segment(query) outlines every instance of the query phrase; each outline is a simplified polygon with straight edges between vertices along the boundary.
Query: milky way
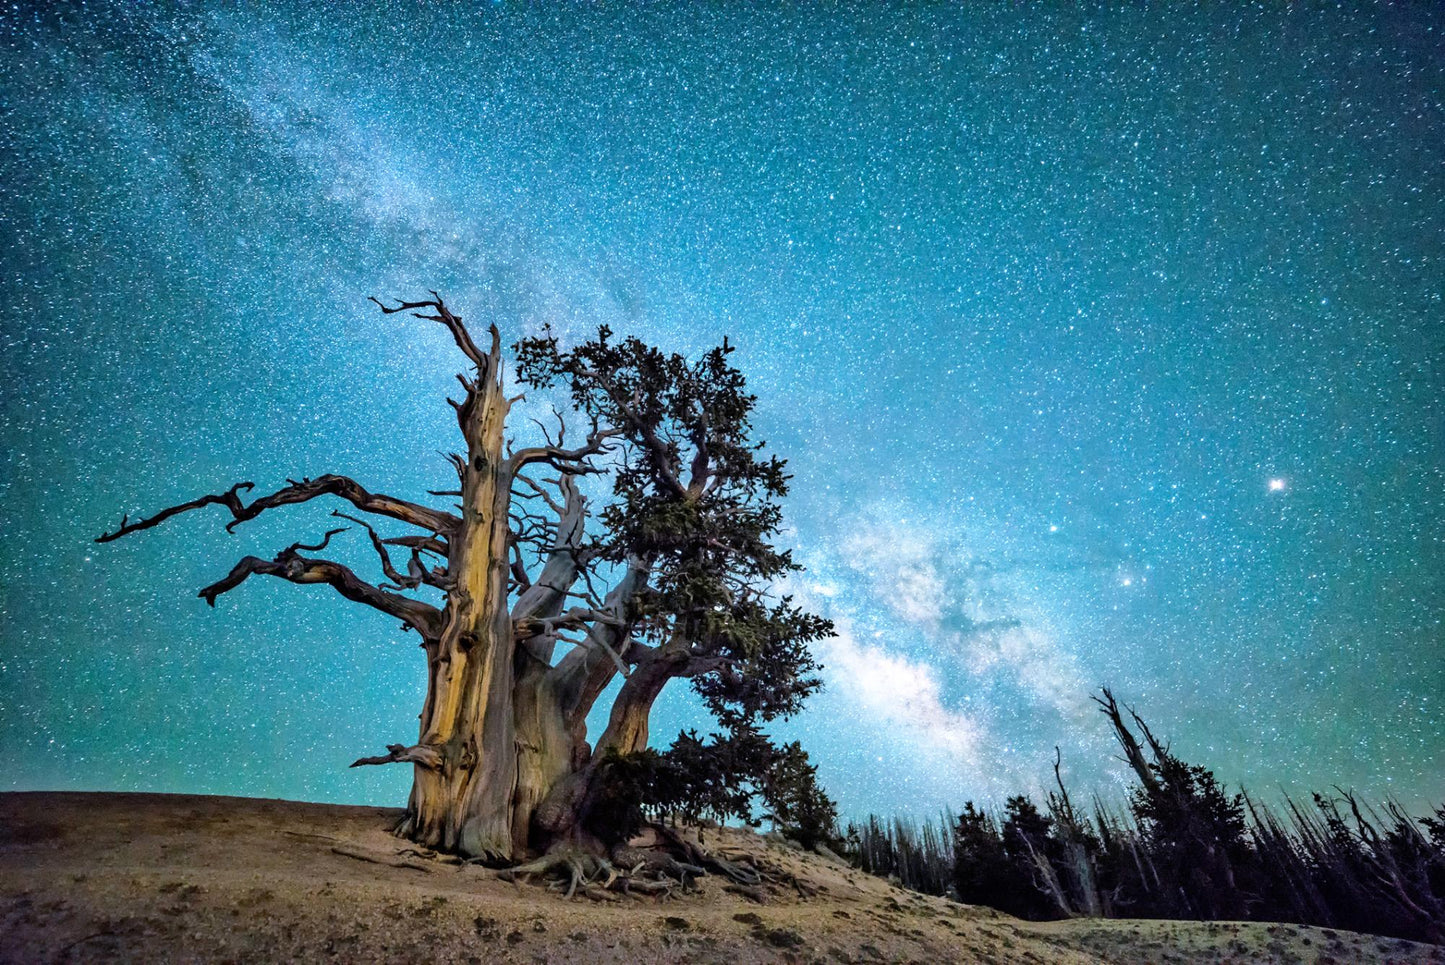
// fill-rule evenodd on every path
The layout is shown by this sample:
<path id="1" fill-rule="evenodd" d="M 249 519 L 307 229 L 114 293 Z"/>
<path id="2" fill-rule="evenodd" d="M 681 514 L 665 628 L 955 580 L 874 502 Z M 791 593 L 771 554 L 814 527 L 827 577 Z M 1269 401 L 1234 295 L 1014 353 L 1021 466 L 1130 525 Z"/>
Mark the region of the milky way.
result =
<path id="1" fill-rule="evenodd" d="M 1088 693 L 1108 683 L 1184 755 L 1262 794 L 1343 785 L 1417 806 L 1445 797 L 1444 256 L 1445 17 L 1430 3 L 1315 11 L 1270 3 L 1043 14 L 1023 7 L 755 9 L 747 5 L 378 8 L 335 14 L 324 3 L 243 13 L 119 4 L 0 11 L 0 281 L 4 291 L 0 394 L 0 786 L 169 790 L 401 804 L 408 779 L 402 768 L 347 770 L 350 759 L 412 736 L 423 683 L 421 652 L 386 619 L 307 588 L 253 580 L 210 611 L 194 594 L 247 552 L 268 555 L 330 522 L 321 506 L 268 515 L 230 535 L 202 512 L 103 547 L 89 541 L 117 520 L 250 479 L 262 488 L 331 470 L 412 499 L 445 484 L 455 428 L 443 399 L 462 360 L 440 331 L 377 313 L 364 297 L 439 290 L 474 323 L 494 319 L 511 339 L 549 324 L 573 338 L 603 322 L 671 349 L 696 353 L 728 335 L 759 399 L 758 431 L 794 471 L 787 539 L 809 571 L 788 589 L 838 622 L 840 636 L 818 648 L 828 689 L 778 733 L 805 741 L 846 814 L 934 810 L 1051 781 L 1055 745 L 1075 789 L 1114 794 L 1121 776 Z M 707 722 L 684 689 L 658 705 L 656 738 Z M 338 552 L 362 567 L 370 547 L 355 538 Z"/>

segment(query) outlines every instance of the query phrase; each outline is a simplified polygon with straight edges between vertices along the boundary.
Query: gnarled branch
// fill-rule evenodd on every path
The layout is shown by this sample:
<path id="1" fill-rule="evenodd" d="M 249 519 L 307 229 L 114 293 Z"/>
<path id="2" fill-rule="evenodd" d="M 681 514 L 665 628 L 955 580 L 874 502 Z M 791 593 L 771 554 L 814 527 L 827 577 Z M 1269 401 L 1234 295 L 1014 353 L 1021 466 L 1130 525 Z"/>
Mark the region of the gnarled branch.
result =
<path id="1" fill-rule="evenodd" d="M 487 366 L 487 356 L 482 353 L 463 324 L 461 317 L 454 314 L 445 306 L 439 294 L 435 291 L 431 291 L 432 299 L 412 302 L 400 301 L 394 307 L 389 307 L 373 296 L 368 297 L 386 314 L 393 314 L 405 311 L 412 311 L 415 317 L 438 322 L 447 327 L 458 347 L 480 370 Z M 436 311 L 435 315 L 422 314 L 418 309 L 430 309 Z M 494 333 L 496 326 L 491 326 Z M 467 386 L 470 393 L 471 387 Z"/>
<path id="2" fill-rule="evenodd" d="M 581 545 L 585 532 L 586 509 L 587 503 L 572 477 L 565 475 L 554 481 L 563 500 L 559 505 L 537 482 L 518 476 L 544 498 L 557 517 L 552 530 L 552 544 L 537 580 L 526 579 L 526 589 L 513 608 L 512 615 L 515 621 L 537 616 L 550 616 L 560 612 L 565 595 L 576 580 L 578 572 L 584 563 Z"/>
<path id="3" fill-rule="evenodd" d="M 410 747 L 400 744 L 389 744 L 386 755 L 360 758 L 352 763 L 349 767 L 398 763 L 413 763 L 430 769 L 439 770 L 442 764 L 442 754 L 432 745 L 415 745 Z"/>
<path id="4" fill-rule="evenodd" d="M 407 563 L 408 571 L 406 577 L 396 570 L 386 547 L 389 541 L 380 538 L 373 527 L 364 520 L 334 510 L 332 515 L 361 525 L 367 532 L 373 546 L 379 557 L 384 575 L 392 582 L 390 587 L 383 585 L 383 589 L 407 590 L 414 589 L 424 583 L 447 591 L 455 584 L 443 567 L 434 571 L 427 568 L 421 561 L 422 546 L 411 545 L 411 556 Z"/>
<path id="5" fill-rule="evenodd" d="M 635 598 L 646 589 L 650 567 L 644 561 L 631 559 L 624 575 L 608 594 L 603 608 L 617 619 L 591 624 L 581 644 L 565 655 L 551 670 L 555 688 L 570 726 L 585 717 L 598 697 L 619 670 L 628 675 L 619 665 L 635 663 L 638 657 L 650 653 L 651 649 L 633 639 L 623 619 L 632 612 Z"/>
<path id="6" fill-rule="evenodd" d="M 625 434 L 625 428 L 595 428 L 583 445 L 572 449 L 566 449 L 551 445 L 525 448 L 514 453 L 508 461 L 509 472 L 514 475 L 523 468 L 533 463 L 544 462 L 568 474 L 581 474 L 598 471 L 586 462 L 587 457 L 608 451 L 612 448 L 611 439 Z"/>
<path id="7" fill-rule="evenodd" d="M 213 504 L 225 505 L 234 518 L 225 525 L 228 531 L 274 507 L 305 502 L 323 495 L 335 495 L 350 502 L 362 511 L 390 517 L 441 534 L 448 534 L 460 525 L 460 519 L 452 514 L 382 494 L 372 493 L 349 477 L 327 474 L 314 479 L 290 480 L 287 486 L 269 495 L 258 498 L 248 505 L 243 505 L 239 493 L 255 487 L 251 482 L 238 483 L 224 494 L 205 496 L 164 510 L 151 517 L 132 523 L 125 516 L 118 531 L 97 537 L 96 542 L 107 542 L 132 532 L 153 527 L 177 514 Z"/>
<path id="8" fill-rule="evenodd" d="M 130 523 L 128 514 L 123 516 L 120 526 L 114 533 L 104 533 L 94 540 L 98 543 L 109 542 L 132 532 L 153 527 L 175 515 L 212 504 L 221 504 L 227 506 L 233 514 L 238 516 L 244 510 L 239 493 L 253 489 L 255 484 L 248 481 L 235 484 L 226 493 L 203 496 L 191 501 L 168 508 L 152 516 L 135 523 Z"/>
<path id="9" fill-rule="evenodd" d="M 383 539 L 382 542 L 387 545 L 403 546 L 418 551 L 432 553 L 444 559 L 449 559 L 450 549 L 447 541 L 441 537 L 433 536 L 410 535 Z"/>
<path id="10" fill-rule="evenodd" d="M 242 558 L 223 579 L 200 590 L 198 595 L 213 607 L 217 597 L 237 587 L 252 575 L 270 575 L 300 584 L 324 583 L 330 585 L 345 598 L 368 605 L 401 620 L 431 641 L 439 636 L 442 623 L 441 612 L 428 604 L 378 588 L 361 580 L 352 570 L 335 562 L 301 556 L 299 550 L 316 551 L 325 547 L 331 536 L 343 530 L 331 530 L 320 543 L 314 546 L 292 545 L 269 561 L 251 555 Z"/>
<path id="11" fill-rule="evenodd" d="M 585 628 L 590 625 L 599 624 L 621 625 L 622 621 L 612 613 L 603 610 L 575 607 L 559 615 L 550 617 L 538 616 L 525 617 L 513 621 L 513 637 L 519 640 L 543 634 L 553 635 L 566 630 Z"/>
<path id="12" fill-rule="evenodd" d="M 1091 699 L 1101 707 L 1101 711 L 1109 720 L 1114 730 L 1115 735 L 1126 755 L 1126 761 L 1140 779 L 1142 784 L 1151 792 L 1158 791 L 1158 779 L 1148 764 L 1138 741 L 1123 721 L 1117 701 L 1109 688 L 1101 688 L 1101 696 L 1092 696 Z"/>
<path id="13" fill-rule="evenodd" d="M 237 515 L 236 519 L 227 525 L 228 531 L 241 522 L 253 518 L 267 509 L 282 505 L 304 502 L 322 495 L 334 495 L 346 500 L 365 512 L 386 516 L 438 533 L 447 534 L 460 525 L 460 519 L 453 514 L 379 493 L 372 493 L 350 478 L 334 474 L 325 474 L 313 480 L 289 481 L 290 485 L 269 496 L 259 498 Z"/>

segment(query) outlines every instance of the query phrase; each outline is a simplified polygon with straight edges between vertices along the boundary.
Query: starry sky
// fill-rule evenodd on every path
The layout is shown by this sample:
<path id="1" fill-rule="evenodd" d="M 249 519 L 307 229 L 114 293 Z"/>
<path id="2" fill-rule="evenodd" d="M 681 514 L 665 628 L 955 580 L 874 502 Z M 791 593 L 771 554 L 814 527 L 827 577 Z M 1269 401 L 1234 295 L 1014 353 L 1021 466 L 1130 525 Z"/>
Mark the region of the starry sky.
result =
<path id="1" fill-rule="evenodd" d="M 218 510 L 98 547 L 89 540 L 119 520 L 251 479 L 264 489 L 331 470 L 405 498 L 448 485 L 456 428 L 443 399 L 462 360 L 437 326 L 380 315 L 364 298 L 439 291 L 474 324 L 495 320 L 510 341 L 548 324 L 575 339 L 601 324 L 691 354 L 729 337 L 759 399 L 757 430 L 794 471 L 786 540 L 809 570 L 788 588 L 839 626 L 818 649 L 827 689 L 777 734 L 805 742 L 844 814 L 917 813 L 1047 785 L 1057 744 L 1075 793 L 1118 794 L 1122 773 L 1089 692 L 1108 683 L 1185 756 L 1262 795 L 1341 785 L 1418 808 L 1445 798 L 1445 247 L 1445 12 L 1436 4 L 1129 4 L 1083 12 L 1053 5 L 397 4 L 335 12 L 327 5 L 18 4 L 0 12 L 0 787 L 183 791 L 402 805 L 410 777 L 401 768 L 346 769 L 351 759 L 412 738 L 424 680 L 421 653 L 390 619 L 317 590 L 257 578 L 209 610 L 194 594 L 247 552 L 266 556 L 333 523 L 320 504 L 269 514 L 227 536 Z M 654 716 L 654 740 L 707 722 L 686 689 L 664 695 Z M 372 563 L 366 540 L 351 533 L 336 552 L 360 568 Z"/>

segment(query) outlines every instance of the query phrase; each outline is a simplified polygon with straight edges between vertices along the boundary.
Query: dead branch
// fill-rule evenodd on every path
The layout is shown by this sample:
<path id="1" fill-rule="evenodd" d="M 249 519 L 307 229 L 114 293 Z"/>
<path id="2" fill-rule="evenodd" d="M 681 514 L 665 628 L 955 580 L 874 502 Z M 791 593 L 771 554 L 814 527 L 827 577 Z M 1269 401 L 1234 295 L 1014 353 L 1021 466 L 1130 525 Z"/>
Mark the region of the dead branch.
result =
<path id="1" fill-rule="evenodd" d="M 428 745 L 415 745 L 410 747 L 400 744 L 389 744 L 387 748 L 388 754 L 380 756 L 361 758 L 353 762 L 349 767 L 372 765 L 381 765 L 393 763 L 412 763 L 434 770 L 440 769 L 442 762 L 442 755 L 435 747 Z"/>
<path id="2" fill-rule="evenodd" d="M 556 618 L 565 604 L 570 589 L 589 561 L 582 548 L 587 516 L 586 502 L 572 476 L 564 474 L 554 482 L 562 499 L 559 503 L 549 497 L 537 482 L 521 477 L 547 499 L 548 504 L 557 515 L 547 555 L 535 582 L 528 577 L 519 550 L 514 542 L 513 577 L 522 588 L 511 615 L 529 651 L 544 663 L 550 663 L 556 630 L 545 626 L 529 626 L 526 622 L 538 618 Z"/>
<path id="3" fill-rule="evenodd" d="M 551 445 L 525 448 L 514 453 L 508 461 L 508 471 L 513 474 L 534 463 L 546 463 L 569 475 L 587 474 L 596 470 L 586 461 L 589 457 L 610 451 L 613 446 L 610 440 L 625 433 L 624 428 L 594 428 L 583 445 L 570 450 Z"/>
<path id="4" fill-rule="evenodd" d="M 643 645 L 632 639 L 629 626 L 623 622 L 612 621 L 589 626 L 586 637 L 580 646 L 563 656 L 552 669 L 555 689 L 570 725 L 584 718 L 597 698 L 618 671 L 617 662 L 636 662 L 636 655 L 646 652 Z M 602 609 L 624 620 L 631 614 L 636 598 L 646 590 L 651 569 L 647 562 L 632 557 L 622 578 L 608 593 Z"/>
<path id="5" fill-rule="evenodd" d="M 194 500 L 165 509 L 153 516 L 133 524 L 129 522 L 128 514 L 123 516 L 120 526 L 114 533 L 104 533 L 94 540 L 98 543 L 109 542 L 132 532 L 153 527 L 173 516 L 183 512 L 213 504 L 226 505 L 237 517 L 243 510 L 239 492 L 252 490 L 255 484 L 249 481 L 235 484 L 226 493 L 214 495 L 205 495 Z"/>
<path id="6" fill-rule="evenodd" d="M 725 892 L 739 895 L 759 904 L 769 904 L 771 899 L 767 891 L 760 886 L 753 886 L 729 883 L 722 887 Z"/>
<path id="7" fill-rule="evenodd" d="M 531 491 L 530 493 L 515 493 L 519 497 L 525 499 L 541 498 L 558 518 L 566 515 L 567 511 L 562 504 L 558 503 L 542 485 L 529 477 L 520 473 L 516 473 L 512 475 L 513 482 L 520 482 L 527 486 Z"/>
<path id="8" fill-rule="evenodd" d="M 464 325 L 461 317 L 454 314 L 446 307 L 438 293 L 432 290 L 432 300 L 409 302 L 399 300 L 395 307 L 389 307 L 373 296 L 368 296 L 386 315 L 410 310 L 415 317 L 441 323 L 448 329 L 459 349 L 481 370 L 488 365 L 488 356 L 483 354 Z M 422 314 L 418 309 L 430 309 L 436 311 L 435 315 Z M 491 330 L 498 339 L 495 326 L 491 326 Z M 472 387 L 464 382 L 470 394 Z"/>
<path id="9" fill-rule="evenodd" d="M 1146 788 L 1152 793 L 1158 791 L 1158 781 L 1143 754 L 1141 745 L 1123 721 L 1121 713 L 1116 700 L 1109 688 L 1101 688 L 1102 697 L 1093 695 L 1092 699 L 1101 706 L 1101 711 L 1109 720 L 1115 732 L 1116 737 L 1125 753 L 1127 761 Z"/>
<path id="10" fill-rule="evenodd" d="M 331 516 L 354 522 L 361 526 L 366 530 L 374 548 L 380 559 L 384 575 L 395 584 L 395 589 L 411 589 L 419 585 L 420 580 L 408 584 L 407 578 L 402 576 L 395 568 L 385 544 L 370 524 L 363 520 L 338 511 L 333 511 Z"/>
<path id="11" fill-rule="evenodd" d="M 274 507 L 305 502 L 323 495 L 335 495 L 348 501 L 364 512 L 387 516 L 441 534 L 451 533 L 462 522 L 455 515 L 382 494 L 373 494 L 348 477 L 327 473 L 313 480 L 289 481 L 287 486 L 267 496 L 260 497 L 248 505 L 242 505 L 239 492 L 254 489 L 254 483 L 240 482 L 223 494 L 205 496 L 161 511 L 153 516 L 134 523 L 124 516 L 119 530 L 99 536 L 95 542 L 107 542 L 136 531 L 151 528 L 180 513 L 214 504 L 225 505 L 234 518 L 225 525 L 228 531 Z"/>
<path id="12" fill-rule="evenodd" d="M 383 544 L 394 545 L 431 553 L 445 559 L 449 558 L 449 546 L 446 540 L 437 536 L 410 535 L 384 539 Z"/>
<path id="13" fill-rule="evenodd" d="M 375 852 L 371 852 L 344 845 L 339 845 L 331 848 L 332 853 L 369 863 L 430 873 L 434 868 L 417 862 L 394 858 Z"/>
<path id="14" fill-rule="evenodd" d="M 515 639 L 523 639 L 534 636 L 545 635 L 552 635 L 569 630 L 582 629 L 594 624 L 621 625 L 622 621 L 610 612 L 590 608 L 574 607 L 564 613 L 551 617 L 525 617 L 513 620 L 513 634 Z"/>
<path id="15" fill-rule="evenodd" d="M 520 591 L 525 594 L 533 585 L 525 567 L 522 555 L 521 545 L 517 540 L 509 541 L 509 552 L 512 558 L 509 565 L 511 580 Z"/>
<path id="16" fill-rule="evenodd" d="M 452 588 L 454 582 L 448 575 L 444 567 L 433 570 L 426 567 L 420 560 L 421 546 L 411 546 L 411 556 L 408 562 L 408 572 L 405 577 L 396 570 L 386 547 L 388 542 L 380 538 L 374 528 L 366 521 L 338 511 L 333 511 L 332 516 L 354 522 L 365 528 L 382 565 L 383 572 L 391 582 L 391 586 L 382 585 L 381 589 L 407 590 L 416 588 L 424 583 L 446 591 Z"/>
<path id="17" fill-rule="evenodd" d="M 198 595 L 214 608 L 217 597 L 237 587 L 252 575 L 271 575 L 299 584 L 327 583 L 345 598 L 367 605 L 398 618 L 430 640 L 439 637 L 442 624 L 441 612 L 428 604 L 384 590 L 363 581 L 349 568 L 331 561 L 301 556 L 297 551 L 301 549 L 314 550 L 324 547 L 330 536 L 342 530 L 333 530 L 315 548 L 294 544 L 269 561 L 251 555 L 242 558 L 225 578 L 200 590 Z"/>

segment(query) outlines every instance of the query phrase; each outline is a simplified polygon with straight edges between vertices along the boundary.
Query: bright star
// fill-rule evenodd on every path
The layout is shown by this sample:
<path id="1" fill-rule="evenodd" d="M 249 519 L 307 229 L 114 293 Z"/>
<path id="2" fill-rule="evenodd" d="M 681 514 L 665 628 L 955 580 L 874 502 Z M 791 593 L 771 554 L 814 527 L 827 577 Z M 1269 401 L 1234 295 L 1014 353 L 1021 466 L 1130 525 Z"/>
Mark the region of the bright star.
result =
<path id="1" fill-rule="evenodd" d="M 1268 483 L 1268 491 L 1275 492 L 1283 491 L 1286 487 L 1286 481 L 1282 478 L 1271 478 Z"/>

